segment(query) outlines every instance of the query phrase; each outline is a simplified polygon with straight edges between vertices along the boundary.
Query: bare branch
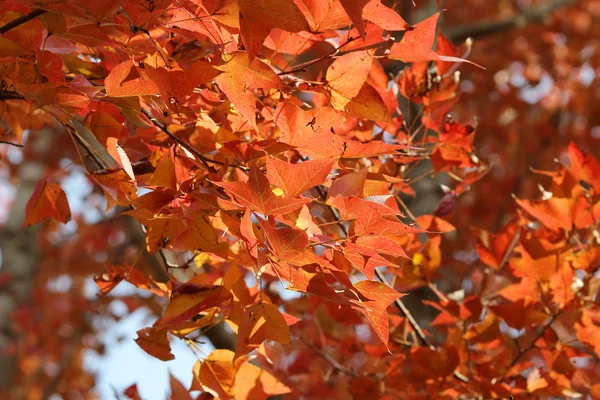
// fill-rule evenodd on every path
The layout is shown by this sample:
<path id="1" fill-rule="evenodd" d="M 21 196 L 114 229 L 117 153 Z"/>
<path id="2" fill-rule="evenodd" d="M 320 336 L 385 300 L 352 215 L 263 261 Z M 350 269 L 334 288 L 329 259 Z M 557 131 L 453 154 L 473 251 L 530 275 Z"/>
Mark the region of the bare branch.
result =
<path id="1" fill-rule="evenodd" d="M 308 347 L 312 350 L 318 355 L 330 364 L 337 370 L 345 374 L 355 378 L 359 376 L 356 372 L 351 370 L 347 368 L 341 364 L 336 360 L 326 353 L 318 348 L 307 340 L 300 336 L 300 340 Z"/>
<path id="2" fill-rule="evenodd" d="M 30 12 L 0 27 L 0 34 L 3 34 L 14 28 L 15 28 L 35 18 L 47 12 L 45 10 L 39 9 L 35 9 Z"/>
<path id="3" fill-rule="evenodd" d="M 466 40 L 468 38 L 477 39 L 506 31 L 512 29 L 524 26 L 531 23 L 538 23 L 542 21 L 556 10 L 561 7 L 574 4 L 576 0 L 554 0 L 536 7 L 525 9 L 514 16 L 499 20 L 493 21 L 483 21 L 478 23 L 456 27 L 447 31 L 446 35 L 450 40 L 458 42 Z"/>
<path id="4" fill-rule="evenodd" d="M 21 148 L 25 147 L 23 145 L 7 141 L 1 140 L 0 139 L 0 144 L 4 144 L 13 146 Z"/>

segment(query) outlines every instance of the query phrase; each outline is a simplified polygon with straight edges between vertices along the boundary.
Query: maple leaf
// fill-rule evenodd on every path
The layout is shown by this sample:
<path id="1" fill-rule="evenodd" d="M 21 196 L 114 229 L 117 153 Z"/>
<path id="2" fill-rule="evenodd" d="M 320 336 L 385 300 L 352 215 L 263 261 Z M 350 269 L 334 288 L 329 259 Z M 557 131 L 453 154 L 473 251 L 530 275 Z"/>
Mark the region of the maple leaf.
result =
<path id="1" fill-rule="evenodd" d="M 317 160 L 308 160 L 298 164 L 293 164 L 282 161 L 276 158 L 267 158 L 266 166 L 267 168 L 267 177 L 271 184 L 280 188 L 287 197 L 296 197 L 313 187 L 323 184 L 326 180 L 333 166 L 334 160 L 329 159 Z"/>
<path id="2" fill-rule="evenodd" d="M 184 103 L 187 96 L 191 95 L 196 87 L 210 81 L 219 75 L 219 71 L 209 64 L 203 61 L 197 61 L 190 66 L 184 69 L 178 66 L 176 67 L 164 68 L 155 64 L 154 68 L 150 66 L 146 66 L 145 70 L 148 76 L 156 85 L 159 89 L 162 97 L 168 103 L 173 103 L 177 102 Z"/>
<path id="3" fill-rule="evenodd" d="M 571 142 L 568 149 L 569 157 L 571 162 L 570 171 L 577 179 L 586 182 L 592 186 L 596 194 L 600 194 L 600 163 L 591 154 L 582 152 L 575 144 Z"/>
<path id="4" fill-rule="evenodd" d="M 347 197 L 363 197 L 364 188 L 366 181 L 368 170 L 368 168 L 363 168 L 359 170 L 345 175 L 334 180 L 328 192 L 328 197 L 333 198 L 338 196 Z"/>
<path id="5" fill-rule="evenodd" d="M 68 222 L 71 218 L 71 213 L 66 195 L 59 185 L 47 182 L 47 180 L 43 179 L 38 182 L 34 191 L 26 206 L 25 211 L 26 217 L 22 227 L 30 226 L 38 223 L 50 218 L 63 223 Z"/>
<path id="6" fill-rule="evenodd" d="M 339 0 L 348 15 L 358 31 L 363 38 L 365 37 L 365 27 L 363 19 L 363 10 L 365 7 L 371 0 Z"/>
<path id="7" fill-rule="evenodd" d="M 458 350 L 453 346 L 449 346 L 439 350 L 422 347 L 411 349 L 411 357 L 419 366 L 424 373 L 433 378 L 443 378 L 452 375 L 458 365 L 460 360 Z"/>
<path id="8" fill-rule="evenodd" d="M 360 90 L 366 81 L 372 66 L 373 60 L 367 51 L 359 51 L 346 54 L 336 59 L 329 67 L 327 71 L 326 78 L 329 87 L 345 98 L 351 100 L 359 94 Z"/>
<path id="9" fill-rule="evenodd" d="M 291 393 L 292 389 L 284 384 L 270 373 L 246 361 L 241 366 L 238 371 L 238 379 L 235 380 L 236 392 L 239 399 L 256 400 L 266 400 L 270 397 Z"/>
<path id="10" fill-rule="evenodd" d="M 242 116 L 251 123 L 254 128 L 257 129 L 255 113 L 256 111 L 256 103 L 253 91 L 258 88 L 265 89 L 277 89 L 281 90 L 286 88 L 285 84 L 281 80 L 269 66 L 257 59 L 250 61 L 243 52 L 239 52 L 232 55 L 231 58 L 218 68 L 222 73 L 215 80 L 219 87 L 227 96 Z"/>
<path id="11" fill-rule="evenodd" d="M 269 181 L 255 164 L 251 164 L 248 182 L 218 182 L 217 185 L 223 187 L 239 203 L 243 206 L 260 213 L 265 216 L 281 214 L 287 214 L 300 208 L 305 204 L 311 201 L 310 199 L 288 199 L 277 196 L 272 192 Z"/>
<path id="12" fill-rule="evenodd" d="M 227 289 L 222 286 L 205 286 L 189 283 L 185 284 L 180 284 L 174 288 L 169 304 L 165 310 L 162 317 L 153 325 L 156 327 L 163 327 L 187 321 L 201 312 L 214 307 L 226 307 L 233 299 L 231 294 Z"/>
<path id="13" fill-rule="evenodd" d="M 288 324 L 283 316 L 275 305 L 262 302 L 259 302 L 246 308 L 238 329 L 238 336 L 235 356 L 234 360 L 256 348 L 266 340 L 273 340 L 283 344 L 287 344 L 291 342 Z"/>
<path id="14" fill-rule="evenodd" d="M 282 133 L 281 141 L 300 149 L 301 153 L 315 159 L 336 157 L 344 152 L 344 140 L 333 133 L 332 131 L 341 131 L 346 117 L 345 113 L 329 108 L 324 108 L 314 109 L 306 111 L 290 102 L 280 102 L 274 116 L 274 120 Z"/>
<path id="15" fill-rule="evenodd" d="M 137 331 L 138 337 L 135 341 L 145 352 L 163 361 L 171 360 L 175 358 L 171 352 L 171 348 L 167 336 L 167 329 L 157 329 L 151 327 Z"/>
<path id="16" fill-rule="evenodd" d="M 411 29 L 410 25 L 394 10 L 382 4 L 380 0 L 371 0 L 362 10 L 362 17 L 367 20 L 373 22 L 382 28 L 389 31 L 402 31 Z"/>
<path id="17" fill-rule="evenodd" d="M 351 21 L 347 13 L 341 3 L 337 0 L 329 0 L 325 1 L 319 0 L 302 0 L 297 4 L 305 16 L 313 32 L 320 32 L 333 29 L 338 29 L 350 25 Z"/>
<path id="18" fill-rule="evenodd" d="M 222 350 L 218 349 L 209 354 L 203 362 L 198 361 L 193 368 L 194 378 L 192 385 L 191 390 L 208 390 L 217 394 L 219 398 L 230 399 L 234 397 L 236 393 L 235 381 L 237 372 L 244 361 L 244 358 L 238 359 L 234 361 L 234 352 L 227 350 Z"/>
<path id="19" fill-rule="evenodd" d="M 399 60 L 406 62 L 415 62 L 437 60 L 438 56 L 432 49 L 435 39 L 437 22 L 439 17 L 439 12 L 415 25 L 412 30 L 406 32 L 399 43 L 395 43 L 390 49 L 388 54 L 388 58 Z"/>
<path id="20" fill-rule="evenodd" d="M 117 138 L 109 137 L 107 140 L 106 144 L 108 152 L 112 157 L 123 169 L 131 179 L 132 181 L 136 181 L 135 177 L 130 160 L 125 152 L 119 144 Z"/>
<path id="21" fill-rule="evenodd" d="M 105 80 L 105 87 L 108 96 L 115 97 L 127 97 L 149 95 L 159 94 L 160 90 L 156 84 L 152 81 L 142 69 L 135 67 L 132 61 L 128 60 L 114 67 Z"/>
<path id="22" fill-rule="evenodd" d="M 368 281 L 361 281 L 354 284 L 354 288 L 365 298 L 358 300 L 351 300 L 352 303 L 356 305 L 358 310 L 366 316 L 370 324 L 375 331 L 379 338 L 387 347 L 389 338 L 389 324 L 388 315 L 386 309 L 393 302 L 404 295 L 386 285 L 378 282 Z"/>
<path id="23" fill-rule="evenodd" d="M 182 383 L 170 374 L 169 375 L 170 381 L 171 393 L 170 400 L 192 400 L 191 396 Z"/>
<path id="24" fill-rule="evenodd" d="M 306 19 L 293 0 L 280 0 L 275 2 L 270 0 L 238 0 L 239 7 L 240 29 L 240 35 L 247 51 L 248 59 L 252 61 L 258 53 L 265 39 L 273 28 L 278 28 L 290 32 L 308 31 L 310 28 Z"/>

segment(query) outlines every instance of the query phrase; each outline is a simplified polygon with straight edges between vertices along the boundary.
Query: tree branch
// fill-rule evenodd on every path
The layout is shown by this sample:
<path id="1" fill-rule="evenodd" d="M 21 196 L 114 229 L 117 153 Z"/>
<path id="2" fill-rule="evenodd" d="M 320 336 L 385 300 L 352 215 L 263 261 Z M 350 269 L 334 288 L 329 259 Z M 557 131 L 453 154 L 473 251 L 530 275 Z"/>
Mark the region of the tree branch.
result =
<path id="1" fill-rule="evenodd" d="M 541 22 L 552 13 L 559 8 L 574 4 L 576 0 L 553 0 L 539 6 L 526 9 L 514 16 L 499 20 L 493 21 L 484 21 L 474 24 L 456 27 L 447 31 L 446 36 L 452 41 L 458 42 L 466 40 L 468 38 L 477 39 L 527 25 L 527 24 Z"/>
<path id="2" fill-rule="evenodd" d="M 7 100 L 22 100 L 25 98 L 19 94 L 15 92 L 11 91 L 0 91 L 0 101 Z"/>
<path id="3" fill-rule="evenodd" d="M 7 141 L 1 140 L 0 139 L 0 144 L 4 144 L 13 146 L 21 148 L 25 147 L 23 145 Z"/>
<path id="4" fill-rule="evenodd" d="M 208 161 L 205 157 L 189 144 L 179 138 L 168 130 L 166 126 L 153 117 L 149 111 L 142 108 L 141 110 L 144 115 L 157 127 L 162 131 L 174 141 L 182 147 L 189 151 L 196 156 L 209 171 L 213 171 L 215 169 L 208 165 Z"/>
<path id="5" fill-rule="evenodd" d="M 30 12 L 0 27 L 0 34 L 3 34 L 14 28 L 15 28 L 35 18 L 47 12 L 45 10 L 39 9 L 35 9 Z"/>
<path id="6" fill-rule="evenodd" d="M 318 355 L 330 364 L 336 369 L 341 372 L 354 378 L 357 378 L 359 375 L 354 371 L 347 368 L 341 364 L 339 362 L 323 351 L 319 349 L 303 337 L 300 337 L 300 340 L 308 347 L 312 350 Z"/>

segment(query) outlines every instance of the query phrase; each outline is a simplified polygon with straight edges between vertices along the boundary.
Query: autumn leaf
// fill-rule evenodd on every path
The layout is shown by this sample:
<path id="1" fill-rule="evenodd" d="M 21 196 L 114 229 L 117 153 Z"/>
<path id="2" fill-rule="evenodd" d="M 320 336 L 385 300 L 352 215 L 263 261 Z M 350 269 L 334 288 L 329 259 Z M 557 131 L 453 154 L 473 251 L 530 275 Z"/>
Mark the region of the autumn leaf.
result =
<path id="1" fill-rule="evenodd" d="M 155 327 L 162 327 L 186 321 L 197 315 L 201 312 L 214 307 L 226 307 L 232 300 L 232 296 L 230 292 L 222 286 L 204 286 L 193 284 L 180 284 L 173 291 L 169 304 L 165 310 L 161 319 L 155 323 Z"/>
<path id="2" fill-rule="evenodd" d="M 161 95 L 166 103 L 185 102 L 186 97 L 192 94 L 195 88 L 202 84 L 204 84 L 217 77 L 219 71 L 209 64 L 203 61 L 198 61 L 189 66 L 184 69 L 178 66 L 177 68 L 167 68 L 157 65 L 154 68 L 148 65 L 145 69 L 147 75 L 156 85 L 159 88 Z"/>
<path id="3" fill-rule="evenodd" d="M 288 199 L 277 196 L 272 192 L 268 179 L 258 168 L 255 163 L 251 165 L 248 182 L 222 182 L 217 184 L 225 189 L 239 203 L 243 206 L 260 213 L 265 216 L 289 213 L 298 209 L 311 200 L 309 199 Z"/>
<path id="4" fill-rule="evenodd" d="M 328 197 L 332 198 L 340 196 L 345 197 L 363 197 L 364 187 L 367 175 L 367 167 L 362 169 L 348 174 L 334 180 L 328 192 Z"/>
<path id="5" fill-rule="evenodd" d="M 311 30 L 302 12 L 298 8 L 294 1 L 290 0 L 282 0 L 275 2 L 268 0 L 238 0 L 239 7 L 240 29 L 240 35 L 247 51 L 247 56 L 251 61 L 257 55 L 265 39 L 273 28 L 278 28 L 290 32 L 297 32 Z"/>
<path id="6" fill-rule="evenodd" d="M 239 399 L 266 400 L 271 397 L 291 393 L 292 389 L 284 384 L 270 373 L 246 361 L 241 366 L 238 371 L 238 377 L 235 382 L 236 392 Z"/>
<path id="7" fill-rule="evenodd" d="M 569 157 L 571 162 L 570 171 L 576 178 L 589 184 L 593 187 L 596 194 L 600 194 L 600 163 L 591 154 L 582 152 L 573 142 L 571 142 L 568 149 Z"/>
<path id="8" fill-rule="evenodd" d="M 167 330 L 165 329 L 146 328 L 137 332 L 138 338 L 134 340 L 145 352 L 163 361 L 171 360 L 175 358 L 171 352 L 171 348 L 167 336 Z"/>
<path id="9" fill-rule="evenodd" d="M 354 25 L 363 38 L 365 37 L 365 28 L 363 20 L 363 10 L 365 7 L 371 0 L 339 0 Z"/>
<path id="10" fill-rule="evenodd" d="M 338 93 L 344 98 L 350 100 L 357 96 L 366 81 L 372 66 L 373 60 L 367 51 L 359 51 L 346 54 L 335 60 L 327 70 L 326 79 L 330 88 Z M 343 109 L 344 105 L 339 105 L 339 109 Z"/>
<path id="11" fill-rule="evenodd" d="M 133 62 L 130 60 L 115 66 L 105 80 L 105 87 L 108 96 L 115 97 L 127 97 L 160 94 L 160 90 L 156 84 L 140 69 L 134 66 Z"/>
<path id="12" fill-rule="evenodd" d="M 171 393 L 170 400 L 192 400 L 192 398 L 188 391 L 185 388 L 182 383 L 170 374 L 169 376 L 170 380 Z"/>
<path id="13" fill-rule="evenodd" d="M 249 60 L 245 53 L 239 52 L 234 54 L 222 65 L 218 69 L 223 72 L 215 80 L 219 87 L 227 96 L 242 116 L 251 123 L 252 127 L 257 128 L 255 115 L 256 107 L 256 102 L 253 91 L 257 89 L 284 89 L 285 85 L 270 67 L 258 59 Z"/>
<path id="14" fill-rule="evenodd" d="M 411 349 L 411 358 L 420 366 L 420 371 L 430 377 L 435 378 L 444 378 L 452 375 L 458 365 L 460 360 L 458 352 L 455 347 L 451 346 L 440 350 L 423 347 L 415 348 Z"/>
<path id="15" fill-rule="evenodd" d="M 106 142 L 107 150 L 111 156 L 123 169 L 131 179 L 132 181 L 136 181 L 134 173 L 132 167 L 131 163 L 127 155 L 123 149 L 118 143 L 118 138 L 109 137 Z"/>
<path id="16" fill-rule="evenodd" d="M 71 213 L 66 195 L 59 185 L 47 182 L 45 178 L 38 182 L 33 193 L 26 206 L 25 213 L 25 221 L 21 227 L 26 227 L 36 224 L 50 218 L 59 222 L 66 223 L 71 219 Z"/>
<path id="17" fill-rule="evenodd" d="M 282 161 L 276 158 L 267 158 L 267 177 L 271 184 L 283 190 L 286 196 L 291 198 L 296 197 L 313 187 L 323 184 L 326 180 L 333 166 L 334 160 L 308 160 L 298 164 L 293 164 Z"/>
<path id="18" fill-rule="evenodd" d="M 357 309 L 366 316 L 371 326 L 384 345 L 388 346 L 389 326 L 388 315 L 386 309 L 393 302 L 404 295 L 386 285 L 378 282 L 368 281 L 361 281 L 354 284 L 354 287 L 364 299 L 350 301 L 355 304 Z"/>
<path id="19" fill-rule="evenodd" d="M 235 359 L 255 349 L 266 340 L 273 340 L 283 344 L 289 344 L 291 340 L 288 325 L 285 319 L 276 306 L 268 303 L 260 302 L 246 308 L 238 329 L 238 336 Z"/>
<path id="20" fill-rule="evenodd" d="M 398 60 L 405 62 L 419 62 L 423 61 L 438 60 L 438 55 L 432 49 L 435 39 L 437 22 L 439 17 L 439 12 L 412 27 L 414 28 L 406 32 L 399 43 L 395 43 L 390 49 L 388 54 L 388 58 Z"/>

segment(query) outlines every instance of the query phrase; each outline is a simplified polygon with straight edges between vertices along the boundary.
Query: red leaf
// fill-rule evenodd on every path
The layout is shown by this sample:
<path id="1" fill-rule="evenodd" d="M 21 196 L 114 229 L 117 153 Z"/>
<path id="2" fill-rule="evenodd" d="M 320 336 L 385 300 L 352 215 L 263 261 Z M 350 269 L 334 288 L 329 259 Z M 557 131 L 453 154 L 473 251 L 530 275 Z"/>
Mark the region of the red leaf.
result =
<path id="1" fill-rule="evenodd" d="M 248 182 L 221 182 L 216 184 L 222 187 L 235 198 L 235 200 L 243 206 L 267 216 L 271 215 L 286 214 L 301 208 L 305 204 L 311 201 L 310 199 L 288 199 L 276 196 L 272 191 L 268 179 L 258 168 L 254 163 L 250 168 L 250 174 Z"/>
<path id="2" fill-rule="evenodd" d="M 41 179 L 38 183 L 34 192 L 26 205 L 26 220 L 21 227 L 27 227 L 45 220 L 51 218 L 59 222 L 66 223 L 71 219 L 71 214 L 66 195 L 62 189 L 57 184 L 48 183 L 45 179 Z"/>
<path id="3" fill-rule="evenodd" d="M 366 81 L 373 63 L 372 57 L 365 51 L 359 51 L 346 54 L 335 60 L 329 67 L 327 71 L 326 78 L 329 87 L 337 92 L 346 99 L 352 99 L 358 95 L 362 87 Z"/>
<path id="4" fill-rule="evenodd" d="M 600 194 L 600 163 L 591 154 L 582 152 L 572 141 L 569 146 L 569 154 L 571 163 L 570 172 L 574 175 L 576 179 L 584 181 L 592 186 L 596 194 Z"/>
<path id="5" fill-rule="evenodd" d="M 247 307 L 239 325 L 237 341 L 236 352 L 234 360 L 256 348 L 266 340 L 273 340 L 283 344 L 287 344 L 291 342 L 289 330 L 286 320 L 275 305 L 261 302 Z"/>
<path id="6" fill-rule="evenodd" d="M 113 97 L 128 97 L 159 94 L 160 90 L 156 84 L 140 71 L 143 71 L 134 66 L 132 61 L 128 60 L 114 67 L 105 80 L 105 84 L 107 95 Z"/>
<path id="7" fill-rule="evenodd" d="M 113 137 L 109 137 L 106 142 L 107 150 L 111 156 L 123 169 L 131 179 L 132 181 L 136 181 L 135 177 L 130 160 L 125 152 L 122 148 L 118 143 L 118 139 Z"/>
<path id="8" fill-rule="evenodd" d="M 365 28 L 363 20 L 363 10 L 370 0 L 340 0 L 341 4 L 353 23 L 360 34 L 364 38 L 365 36 Z"/>
<path id="9" fill-rule="evenodd" d="M 296 197 L 312 187 L 323 184 L 326 180 L 333 166 L 334 160 L 329 159 L 317 160 L 310 160 L 297 164 L 291 164 L 280 160 L 276 158 L 267 158 L 267 177 L 271 184 L 280 188 L 287 197 Z"/>
<path id="10" fill-rule="evenodd" d="M 363 197 L 364 188 L 366 181 L 368 170 L 368 168 L 362 168 L 362 169 L 343 176 L 335 180 L 332 184 L 329 190 L 328 195 L 329 198 L 334 198 L 338 196 L 345 197 Z"/>
<path id="11" fill-rule="evenodd" d="M 203 286 L 191 284 L 182 284 L 175 287 L 169 304 L 165 310 L 162 317 L 155 324 L 156 327 L 162 327 L 186 321 L 197 315 L 201 312 L 210 308 L 217 307 L 227 307 L 233 298 L 230 292 L 222 286 Z"/>
<path id="12" fill-rule="evenodd" d="M 268 0 L 238 0 L 239 7 L 240 29 L 240 35 L 248 53 L 248 57 L 251 61 L 258 53 L 265 39 L 273 28 L 278 28 L 285 31 L 292 32 L 308 31 L 310 28 L 303 14 L 298 8 L 293 0 L 280 0 L 275 2 Z"/>
<path id="13" fill-rule="evenodd" d="M 171 352 L 170 345 L 167 336 L 167 330 L 165 329 L 146 328 L 137 332 L 139 337 L 135 341 L 141 348 L 149 354 L 163 361 L 171 360 L 175 358 Z"/>
<path id="14" fill-rule="evenodd" d="M 387 58 L 399 60 L 407 63 L 424 61 L 437 60 L 438 56 L 432 49 L 435 39 L 437 22 L 439 17 L 439 12 L 427 19 L 415 25 L 412 30 L 406 32 L 400 42 L 393 45 L 390 50 Z"/>
<path id="15" fill-rule="evenodd" d="M 255 129 L 257 129 L 255 116 L 256 104 L 253 92 L 257 88 L 268 89 L 284 89 L 286 86 L 270 67 L 261 61 L 256 59 L 250 62 L 244 53 L 235 53 L 225 64 L 218 67 L 223 73 L 216 78 L 216 82 L 221 90 L 225 93 L 241 115 L 250 122 Z"/>

